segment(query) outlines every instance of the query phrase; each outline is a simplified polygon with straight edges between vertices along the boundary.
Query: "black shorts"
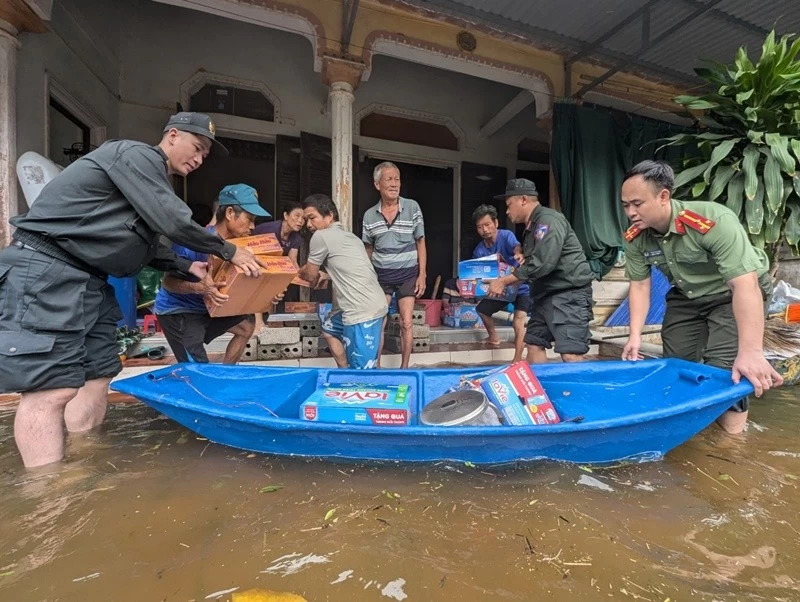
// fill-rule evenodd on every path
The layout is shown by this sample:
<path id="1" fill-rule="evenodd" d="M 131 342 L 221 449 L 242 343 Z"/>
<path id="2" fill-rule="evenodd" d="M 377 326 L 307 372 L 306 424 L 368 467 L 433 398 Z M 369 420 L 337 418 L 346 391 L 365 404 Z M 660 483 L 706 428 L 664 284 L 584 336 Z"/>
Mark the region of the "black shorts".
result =
<path id="1" fill-rule="evenodd" d="M 589 351 L 590 334 L 589 323 L 592 318 L 592 287 L 588 285 L 584 287 L 560 291 L 534 301 L 524 340 L 526 344 L 538 346 L 547 349 L 554 342 L 554 351 L 559 354 L 568 354 L 583 355 Z"/>
<path id="2" fill-rule="evenodd" d="M 416 295 L 415 289 L 418 276 L 415 276 L 400 283 L 389 284 L 379 283 L 385 294 L 389 296 L 396 292 L 397 299 L 408 297 L 415 297 Z"/>
<path id="3" fill-rule="evenodd" d="M 177 361 L 184 362 L 209 363 L 208 357 L 204 346 L 245 320 L 254 321 L 254 315 L 243 315 L 213 318 L 207 314 L 186 312 L 158 315 L 158 321 Z"/>
<path id="4" fill-rule="evenodd" d="M 104 280 L 38 251 L 13 245 L 0 251 L 0 392 L 27 392 L 63 388 L 81 388 L 87 381 L 116 376 L 122 369 L 116 337 L 117 322 L 123 318 L 112 287 Z"/>
<path id="5" fill-rule="evenodd" d="M 490 316 L 499 311 L 503 310 L 508 305 L 508 301 L 488 298 L 483 298 L 478 304 L 476 309 L 479 314 Z M 517 295 L 513 303 L 514 307 L 514 312 L 520 312 L 529 313 L 532 306 L 532 301 L 529 295 Z"/>

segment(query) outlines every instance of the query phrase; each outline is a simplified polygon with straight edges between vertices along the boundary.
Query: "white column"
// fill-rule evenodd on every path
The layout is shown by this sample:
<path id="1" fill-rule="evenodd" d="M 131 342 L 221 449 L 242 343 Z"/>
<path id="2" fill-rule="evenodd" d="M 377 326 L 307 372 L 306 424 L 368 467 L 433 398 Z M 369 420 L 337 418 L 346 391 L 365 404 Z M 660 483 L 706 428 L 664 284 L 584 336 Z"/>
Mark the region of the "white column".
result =
<path id="1" fill-rule="evenodd" d="M 353 105 L 354 99 L 353 88 L 351 84 L 341 81 L 335 81 L 330 86 L 329 98 L 332 122 L 332 188 L 333 200 L 338 208 L 340 216 L 340 222 L 346 231 L 352 231 L 353 200 L 352 189 L 353 184 L 352 175 Z"/>
<path id="2" fill-rule="evenodd" d="M 0 19 L 0 247 L 6 247 L 11 242 L 11 229 L 8 219 L 18 213 L 17 198 L 16 159 L 17 155 L 16 142 L 16 54 L 20 44 L 17 38 L 17 29 L 5 21 Z"/>

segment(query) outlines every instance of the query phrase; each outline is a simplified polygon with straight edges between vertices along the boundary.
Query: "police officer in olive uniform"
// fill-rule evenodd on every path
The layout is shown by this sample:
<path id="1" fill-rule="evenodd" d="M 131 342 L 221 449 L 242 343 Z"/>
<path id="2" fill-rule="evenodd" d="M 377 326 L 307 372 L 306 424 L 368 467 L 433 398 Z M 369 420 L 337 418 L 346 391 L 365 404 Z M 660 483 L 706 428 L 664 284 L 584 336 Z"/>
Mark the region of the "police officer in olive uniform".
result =
<path id="1" fill-rule="evenodd" d="M 635 166 L 626 174 L 621 193 L 623 207 L 632 225 L 625 233 L 626 274 L 631 281 L 629 296 L 631 320 L 630 335 L 622 355 L 625 360 L 640 360 L 641 331 L 649 308 L 650 294 L 650 270 L 653 265 L 665 274 L 672 286 L 666 297 L 667 306 L 662 328 L 664 355 L 733 369 L 733 381 L 738 383 L 742 375 L 752 383 L 758 397 L 765 390 L 782 384 L 782 379 L 763 356 L 764 302 L 772 290 L 767 256 L 763 251 L 752 246 L 737 216 L 722 204 L 701 201 L 685 202 L 671 198 L 675 174 L 665 162 L 645 161 Z M 747 416 L 747 400 L 743 400 L 717 421 L 726 431 L 734 433 L 743 431 Z"/>
<path id="2" fill-rule="evenodd" d="M 513 222 L 526 224 L 522 245 L 522 258 L 514 273 L 490 282 L 489 296 L 500 296 L 505 286 L 519 282 L 529 282 L 533 306 L 524 339 L 528 349 L 528 361 L 532 363 L 546 362 L 546 351 L 553 342 L 555 352 L 561 354 L 563 362 L 580 361 L 588 351 L 590 338 L 589 323 L 592 318 L 592 295 L 591 282 L 593 278 L 587 259 L 575 233 L 563 214 L 540 205 L 535 184 L 528 179 L 513 179 L 508 182 L 505 193 L 494 198 L 506 200 L 507 215 Z"/>
<path id="3" fill-rule="evenodd" d="M 207 114 L 179 113 L 170 117 L 158 146 L 127 140 L 110 141 L 70 165 L 44 188 L 28 213 L 9 220 L 16 228 L 12 244 L 0 252 L 0 392 L 22 392 L 15 420 L 15 439 L 26 467 L 50 464 L 64 457 L 64 426 L 77 433 L 100 425 L 106 412 L 108 381 L 122 370 L 115 338 L 116 323 L 122 316 L 106 276 L 124 277 L 136 274 L 146 265 L 207 278 L 206 264 L 178 258 L 170 247 L 160 242 L 160 234 L 187 248 L 228 259 L 252 276 L 260 273 L 258 260 L 248 251 L 237 247 L 192 222 L 190 208 L 174 194 L 169 175 L 185 176 L 201 165 L 214 143 L 217 151 L 228 153 L 215 139 L 215 126 Z"/>

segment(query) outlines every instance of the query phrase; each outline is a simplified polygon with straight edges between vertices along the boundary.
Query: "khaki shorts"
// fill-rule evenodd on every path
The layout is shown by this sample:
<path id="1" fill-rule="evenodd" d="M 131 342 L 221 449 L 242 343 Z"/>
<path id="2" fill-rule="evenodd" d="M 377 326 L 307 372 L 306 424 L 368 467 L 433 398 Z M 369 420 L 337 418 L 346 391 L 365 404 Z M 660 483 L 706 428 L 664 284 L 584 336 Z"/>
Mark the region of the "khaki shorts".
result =
<path id="1" fill-rule="evenodd" d="M 115 335 L 117 323 L 122 317 L 113 289 L 106 281 L 37 251 L 12 245 L 0 251 L 0 392 L 23 392 L 62 388 L 80 388 L 88 380 L 116 376 L 122 369 Z"/>

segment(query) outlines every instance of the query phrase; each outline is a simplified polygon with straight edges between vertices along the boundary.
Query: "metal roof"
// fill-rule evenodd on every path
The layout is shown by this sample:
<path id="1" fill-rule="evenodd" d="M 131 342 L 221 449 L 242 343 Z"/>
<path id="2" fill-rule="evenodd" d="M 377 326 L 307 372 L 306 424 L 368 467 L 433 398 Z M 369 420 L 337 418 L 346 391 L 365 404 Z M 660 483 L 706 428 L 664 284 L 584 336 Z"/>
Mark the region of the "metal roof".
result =
<path id="1" fill-rule="evenodd" d="M 796 0 L 404 0 L 409 4 L 448 15 L 525 39 L 536 45 L 550 48 L 564 55 L 568 61 L 589 60 L 601 63 L 611 69 L 638 73 L 681 85 L 696 85 L 699 81 L 693 70 L 704 58 L 729 63 L 740 46 L 747 46 L 751 58 L 757 58 L 764 38 L 774 25 L 779 34 L 800 32 L 800 2 Z"/>

